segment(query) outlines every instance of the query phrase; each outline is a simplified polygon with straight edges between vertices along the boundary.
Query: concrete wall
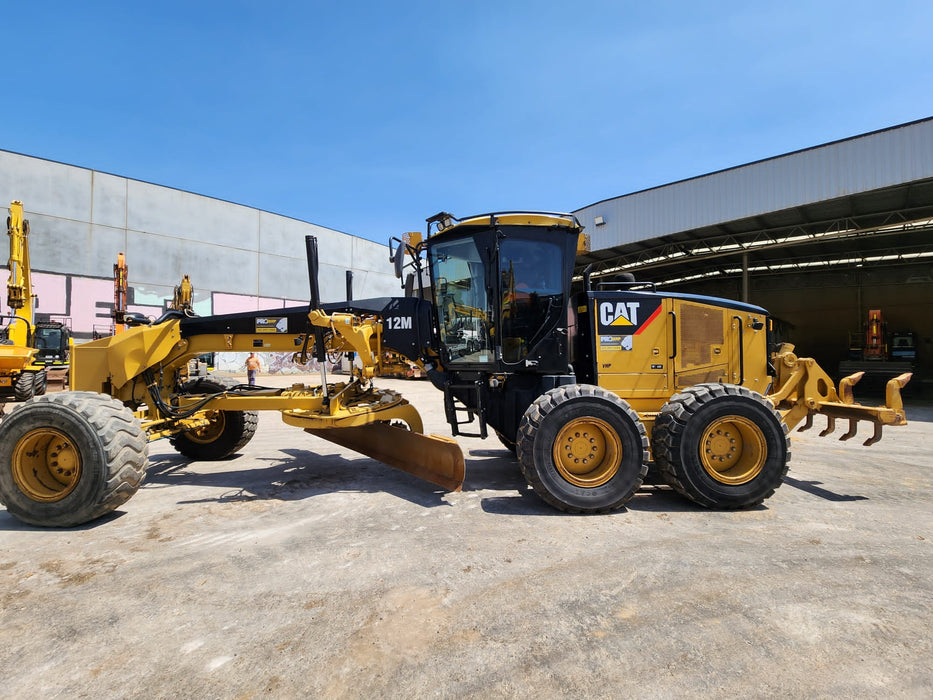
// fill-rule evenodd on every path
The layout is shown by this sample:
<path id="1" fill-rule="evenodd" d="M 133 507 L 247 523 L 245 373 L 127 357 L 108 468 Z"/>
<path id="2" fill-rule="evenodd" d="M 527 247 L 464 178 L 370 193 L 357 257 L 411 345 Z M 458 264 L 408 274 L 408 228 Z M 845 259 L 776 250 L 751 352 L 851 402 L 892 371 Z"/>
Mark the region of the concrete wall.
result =
<path id="1" fill-rule="evenodd" d="M 209 197 L 0 150 L 0 209 L 6 209 L 10 200 L 21 200 L 31 228 L 30 243 L 33 269 L 46 275 L 37 275 L 41 311 L 78 317 L 105 318 L 112 296 L 112 273 L 118 252 L 126 252 L 132 303 L 157 310 L 186 273 L 196 289 L 196 309 L 200 313 L 221 313 L 308 301 L 309 291 L 304 236 L 316 235 L 320 257 L 320 287 L 323 302 L 345 299 L 345 270 L 354 271 L 354 297 L 361 298 L 401 294 L 399 282 L 394 278 L 386 246 L 317 225 Z M 89 331 L 84 320 L 75 329 L 80 335 Z"/>

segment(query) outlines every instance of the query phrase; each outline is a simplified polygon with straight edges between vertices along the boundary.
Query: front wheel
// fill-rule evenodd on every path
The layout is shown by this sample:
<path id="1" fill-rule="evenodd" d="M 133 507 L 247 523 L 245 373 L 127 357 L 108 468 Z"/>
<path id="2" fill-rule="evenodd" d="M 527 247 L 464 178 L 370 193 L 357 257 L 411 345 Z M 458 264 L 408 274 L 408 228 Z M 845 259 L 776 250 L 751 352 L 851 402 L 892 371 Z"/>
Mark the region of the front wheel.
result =
<path id="1" fill-rule="evenodd" d="M 632 497 L 641 484 L 647 470 L 648 444 L 645 429 L 636 412 L 623 400 L 611 392 L 594 385 L 575 384 L 555 388 L 538 397 L 526 411 L 520 423 L 517 439 L 517 454 L 525 478 L 542 500 L 563 511 L 582 513 L 606 512 L 621 507 Z"/>
<path id="2" fill-rule="evenodd" d="M 61 392 L 35 398 L 18 405 L 0 424 L 0 500 L 12 515 L 28 524 L 51 527 L 70 527 L 93 520 L 114 510 L 136 493 L 143 481 L 148 463 L 148 443 L 146 434 L 132 412 L 118 401 L 108 396 L 91 392 Z"/>
<path id="3" fill-rule="evenodd" d="M 40 396 L 46 394 L 48 379 L 47 370 L 44 368 L 35 373 L 34 382 L 34 392 L 35 396 Z"/>
<path id="4" fill-rule="evenodd" d="M 37 394 L 35 385 L 36 375 L 33 371 L 22 371 L 16 377 L 13 384 L 14 396 L 16 401 L 27 401 Z"/>
<path id="5" fill-rule="evenodd" d="M 741 386 L 720 384 L 698 384 L 674 395 L 662 408 L 656 419 L 652 435 L 652 445 L 655 462 L 664 480 L 681 494 L 701 505 L 712 508 L 733 509 L 757 505 L 772 495 L 781 484 L 787 472 L 790 455 L 786 425 L 770 403 L 759 394 Z"/>
<path id="6" fill-rule="evenodd" d="M 206 425 L 172 436 L 169 440 L 172 446 L 181 454 L 192 459 L 211 461 L 223 459 L 243 448 L 253 437 L 258 425 L 258 413 L 254 411 L 238 411 L 209 410 L 204 413 L 208 421 Z M 180 394 L 210 394 L 221 393 L 235 385 L 235 381 L 213 376 L 188 381 L 183 385 Z"/>

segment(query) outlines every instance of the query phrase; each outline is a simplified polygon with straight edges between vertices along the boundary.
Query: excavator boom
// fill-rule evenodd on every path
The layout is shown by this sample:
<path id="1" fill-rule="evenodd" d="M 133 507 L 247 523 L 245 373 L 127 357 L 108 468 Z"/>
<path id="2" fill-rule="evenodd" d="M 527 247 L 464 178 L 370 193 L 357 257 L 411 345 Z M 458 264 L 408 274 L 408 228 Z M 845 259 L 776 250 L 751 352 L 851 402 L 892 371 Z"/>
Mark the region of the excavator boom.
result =
<path id="1" fill-rule="evenodd" d="M 10 215 L 7 221 L 10 254 L 8 262 L 9 274 L 7 285 L 7 304 L 10 310 L 8 337 L 14 345 L 27 346 L 30 329 L 34 321 L 33 314 L 31 274 L 28 240 L 29 226 L 23 217 L 23 204 L 19 200 L 10 203 Z"/>

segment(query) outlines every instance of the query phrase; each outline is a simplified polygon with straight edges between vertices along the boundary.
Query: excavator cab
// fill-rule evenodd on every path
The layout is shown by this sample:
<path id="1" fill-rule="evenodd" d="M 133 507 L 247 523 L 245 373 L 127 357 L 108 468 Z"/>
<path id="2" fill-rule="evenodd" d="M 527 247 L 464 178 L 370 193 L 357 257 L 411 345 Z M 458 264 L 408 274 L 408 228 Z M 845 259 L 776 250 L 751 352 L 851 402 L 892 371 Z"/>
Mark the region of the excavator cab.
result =
<path id="1" fill-rule="evenodd" d="M 69 342 L 71 335 L 69 327 L 65 324 L 55 321 L 36 322 L 34 338 L 34 346 L 38 350 L 34 361 L 36 365 L 62 365 L 67 364 L 69 357 Z"/>

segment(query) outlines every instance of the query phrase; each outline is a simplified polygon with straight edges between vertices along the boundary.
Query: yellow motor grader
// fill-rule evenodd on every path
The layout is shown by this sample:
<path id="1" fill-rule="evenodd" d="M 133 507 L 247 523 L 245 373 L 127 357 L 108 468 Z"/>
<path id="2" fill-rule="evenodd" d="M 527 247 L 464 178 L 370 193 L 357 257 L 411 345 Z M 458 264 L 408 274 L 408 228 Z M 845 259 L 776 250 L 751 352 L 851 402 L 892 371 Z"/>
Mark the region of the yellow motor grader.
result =
<path id="1" fill-rule="evenodd" d="M 421 417 L 401 395 L 373 386 L 388 351 L 416 361 L 443 395 L 446 415 L 454 437 L 474 423 L 473 435 L 486 437 L 491 429 L 517 457 L 527 481 L 544 501 L 567 512 L 605 512 L 622 506 L 637 491 L 650 467 L 676 490 L 702 506 L 737 509 L 762 502 L 783 482 L 790 454 L 788 431 L 802 422 L 808 427 L 817 412 L 828 417 L 827 433 L 841 417 L 851 424 L 843 439 L 853 436 L 860 420 L 875 426 L 867 444 L 880 439 L 882 426 L 907 423 L 899 393 L 909 374 L 889 383 L 886 407 L 862 406 L 853 400 L 855 377 L 845 378 L 838 389 L 813 360 L 797 357 L 790 346 L 769 349 L 769 318 L 764 308 L 722 299 L 662 292 L 626 281 L 593 283 L 586 273 L 580 290 L 572 290 L 575 256 L 587 242 L 581 224 L 570 214 L 504 212 L 458 220 L 445 212 L 429 219 L 425 238 L 409 233 L 392 252 L 397 274 L 412 266 L 411 295 L 322 305 L 318 300 L 316 241 L 307 238 L 311 299 L 310 306 L 198 318 L 176 311 L 118 335 L 74 347 L 70 391 L 27 400 L 0 423 L 0 498 L 12 515 L 36 526 L 74 526 L 108 513 L 132 497 L 145 477 L 149 440 L 167 438 L 179 453 L 198 460 L 221 459 L 237 452 L 254 436 L 258 410 L 279 410 L 284 421 L 449 489 L 459 490 L 464 478 L 463 452 L 451 438 L 422 435 Z M 188 360 L 206 352 L 294 352 L 299 362 L 337 352 L 355 352 L 361 363 L 347 382 L 328 383 L 323 371 L 320 385 L 272 389 L 237 385 L 217 376 L 189 378 Z"/>

